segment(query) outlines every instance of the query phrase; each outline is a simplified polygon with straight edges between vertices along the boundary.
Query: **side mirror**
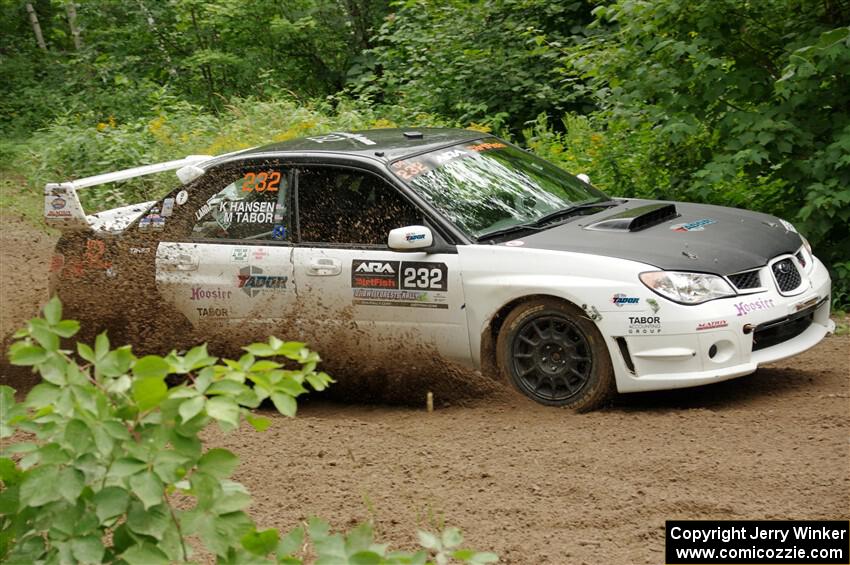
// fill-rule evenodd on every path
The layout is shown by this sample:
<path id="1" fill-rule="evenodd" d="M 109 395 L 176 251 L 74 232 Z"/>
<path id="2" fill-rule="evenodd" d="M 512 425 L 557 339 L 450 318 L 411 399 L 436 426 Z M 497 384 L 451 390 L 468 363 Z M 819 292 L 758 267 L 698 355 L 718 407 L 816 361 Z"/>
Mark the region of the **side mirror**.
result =
<path id="1" fill-rule="evenodd" d="M 424 226 L 414 225 L 390 230 L 388 237 L 388 247 L 393 250 L 402 251 L 414 250 L 426 248 L 433 245 L 433 235 L 430 229 Z"/>
<path id="2" fill-rule="evenodd" d="M 590 184 L 590 178 L 587 174 L 581 173 L 576 175 L 577 178 L 587 184 Z"/>

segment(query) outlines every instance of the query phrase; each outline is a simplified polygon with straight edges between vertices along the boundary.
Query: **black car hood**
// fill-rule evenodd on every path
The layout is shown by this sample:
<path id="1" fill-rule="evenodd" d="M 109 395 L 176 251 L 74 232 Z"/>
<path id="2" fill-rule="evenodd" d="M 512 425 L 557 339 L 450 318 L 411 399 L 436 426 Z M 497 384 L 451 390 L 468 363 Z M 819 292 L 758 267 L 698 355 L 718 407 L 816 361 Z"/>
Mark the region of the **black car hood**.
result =
<path id="1" fill-rule="evenodd" d="M 704 272 L 725 275 L 763 266 L 772 258 L 778 255 L 796 252 L 802 244 L 800 235 L 787 229 L 780 220 L 770 215 L 733 208 L 699 204 L 637 200 L 624 200 L 619 205 L 591 215 L 578 217 L 566 223 L 521 238 L 525 247 L 583 253 L 633 260 L 653 265 L 661 269 Z M 635 231 L 627 228 L 611 230 L 603 228 L 616 222 L 604 222 L 607 218 L 629 216 L 629 211 L 646 216 L 661 205 L 675 204 L 676 216 Z"/>

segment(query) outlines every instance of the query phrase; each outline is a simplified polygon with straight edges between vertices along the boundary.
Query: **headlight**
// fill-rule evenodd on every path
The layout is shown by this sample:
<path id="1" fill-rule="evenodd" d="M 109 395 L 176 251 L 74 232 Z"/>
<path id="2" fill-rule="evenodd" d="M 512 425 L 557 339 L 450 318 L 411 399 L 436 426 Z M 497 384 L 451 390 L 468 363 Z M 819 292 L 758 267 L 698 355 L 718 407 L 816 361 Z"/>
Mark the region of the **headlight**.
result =
<path id="1" fill-rule="evenodd" d="M 800 237 L 806 250 L 810 256 L 813 255 L 812 250 L 812 248 L 809 242 L 804 236 L 800 235 Z"/>
<path id="2" fill-rule="evenodd" d="M 653 271 L 640 273 L 640 280 L 651 290 L 675 302 L 686 304 L 697 304 L 723 297 L 732 296 L 736 294 L 730 285 L 721 277 L 709 274 L 665 271 Z"/>

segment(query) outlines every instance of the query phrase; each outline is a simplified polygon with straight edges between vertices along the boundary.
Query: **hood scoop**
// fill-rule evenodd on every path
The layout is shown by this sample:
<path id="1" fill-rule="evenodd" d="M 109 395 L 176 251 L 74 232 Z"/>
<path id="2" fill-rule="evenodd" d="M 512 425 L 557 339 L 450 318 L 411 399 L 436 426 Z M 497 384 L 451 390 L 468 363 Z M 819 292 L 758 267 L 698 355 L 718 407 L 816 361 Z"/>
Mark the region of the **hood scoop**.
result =
<path id="1" fill-rule="evenodd" d="M 584 227 L 584 229 L 591 230 L 632 232 L 640 231 L 678 217 L 679 215 L 674 204 L 668 203 L 659 203 L 640 206 L 621 212 Z"/>

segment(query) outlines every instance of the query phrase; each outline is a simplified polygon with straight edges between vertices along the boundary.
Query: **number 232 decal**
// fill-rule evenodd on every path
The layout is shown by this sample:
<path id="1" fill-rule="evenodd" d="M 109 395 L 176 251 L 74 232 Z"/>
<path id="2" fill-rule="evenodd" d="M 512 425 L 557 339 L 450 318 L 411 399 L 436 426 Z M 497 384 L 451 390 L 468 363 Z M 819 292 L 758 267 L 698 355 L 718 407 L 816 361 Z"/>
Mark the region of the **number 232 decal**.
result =
<path id="1" fill-rule="evenodd" d="M 447 266 L 443 263 L 413 262 L 402 262 L 401 267 L 401 277 L 402 281 L 401 288 L 405 290 L 420 290 L 443 291 L 447 291 Z"/>

